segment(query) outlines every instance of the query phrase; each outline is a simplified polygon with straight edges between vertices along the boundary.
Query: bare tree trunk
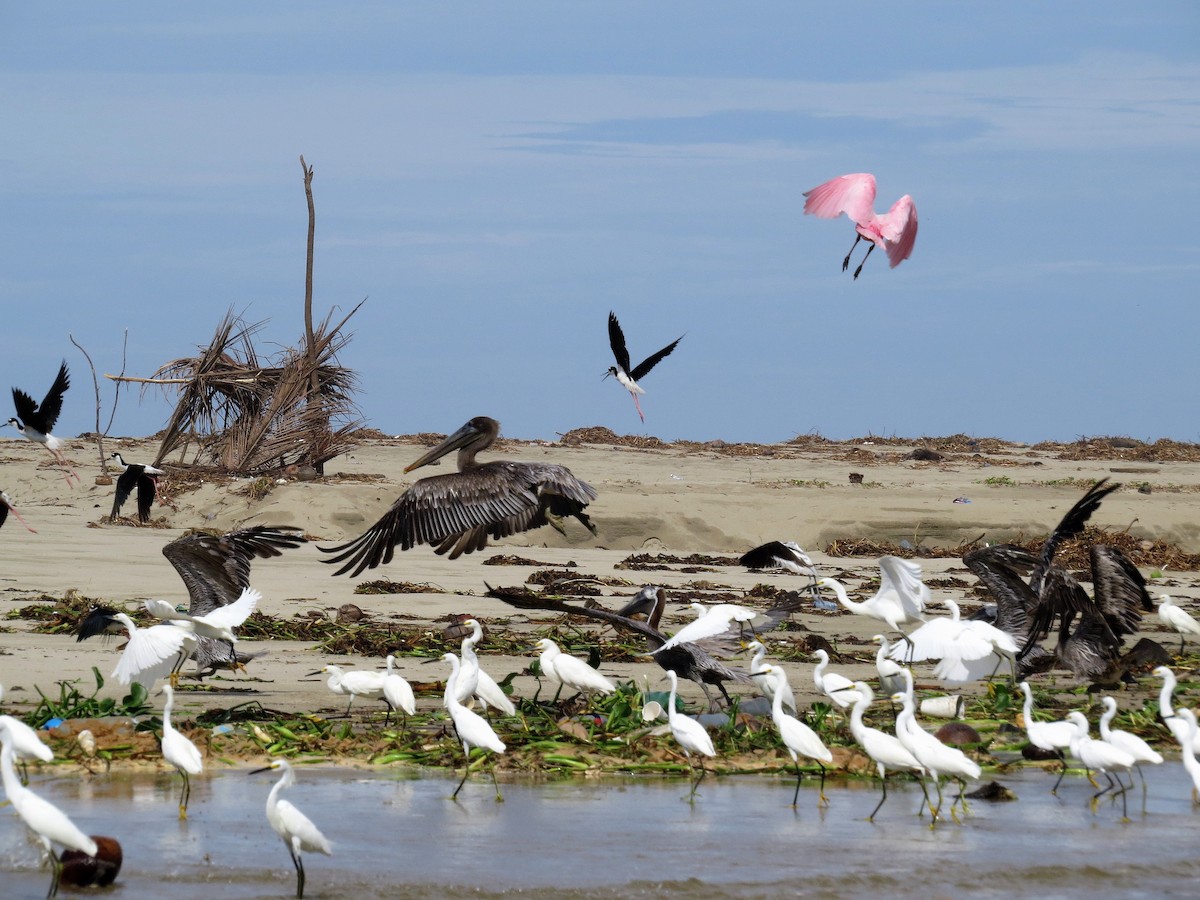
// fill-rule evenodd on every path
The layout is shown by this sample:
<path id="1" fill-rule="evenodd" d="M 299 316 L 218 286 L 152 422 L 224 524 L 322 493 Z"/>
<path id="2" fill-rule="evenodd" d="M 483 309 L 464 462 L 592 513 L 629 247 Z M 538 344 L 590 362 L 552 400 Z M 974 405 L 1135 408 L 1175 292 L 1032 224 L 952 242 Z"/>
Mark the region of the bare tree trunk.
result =
<path id="1" fill-rule="evenodd" d="M 74 339 L 73 335 L 69 335 L 70 342 L 78 348 L 88 362 L 92 374 L 96 399 L 96 422 L 95 431 L 102 473 L 108 475 L 107 457 L 104 446 L 104 436 L 111 427 L 119 397 L 120 383 L 118 382 L 112 413 L 108 425 L 103 431 L 100 426 L 101 408 L 101 399 L 98 379 L 95 367 L 89 353 Z M 124 352 L 123 358 L 122 375 L 124 371 Z M 125 336 L 127 346 L 128 331 Z"/>
<path id="2" fill-rule="evenodd" d="M 314 251 L 315 235 L 315 207 L 311 185 L 314 172 L 313 168 L 307 165 L 301 153 L 300 160 L 304 177 L 304 184 L 308 210 L 308 222 L 305 293 L 305 317 L 306 355 L 310 372 L 310 381 L 307 402 L 310 407 L 323 405 L 314 334 L 312 310 Z M 323 416 L 319 416 L 314 425 L 313 446 L 316 446 L 319 438 L 318 430 L 328 432 L 328 425 Z M 314 459 L 314 466 L 318 475 L 323 475 L 323 463 Z"/>

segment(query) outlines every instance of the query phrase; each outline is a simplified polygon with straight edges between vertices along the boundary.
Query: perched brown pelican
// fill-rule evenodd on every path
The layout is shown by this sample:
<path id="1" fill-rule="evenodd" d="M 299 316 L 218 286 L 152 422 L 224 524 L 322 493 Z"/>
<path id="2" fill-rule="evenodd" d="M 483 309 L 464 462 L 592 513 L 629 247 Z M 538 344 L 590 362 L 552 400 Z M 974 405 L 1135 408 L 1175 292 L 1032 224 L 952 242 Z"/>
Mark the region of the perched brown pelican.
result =
<path id="1" fill-rule="evenodd" d="M 475 455 L 492 445 L 499 433 L 500 424 L 490 417 L 476 416 L 404 470 L 408 473 L 457 449 L 458 472 L 420 479 L 401 495 L 379 521 L 359 537 L 343 545 L 319 550 L 336 555 L 322 562 L 343 564 L 333 575 L 349 573 L 357 577 L 363 570 L 391 562 L 397 545 L 406 551 L 419 544 L 432 544 L 438 554 L 449 554 L 450 559 L 484 548 L 488 538 L 501 538 L 549 524 L 562 532 L 561 518 L 572 515 L 595 534 L 595 529 L 584 509 L 598 494 L 562 465 L 500 460 L 477 464 Z"/>

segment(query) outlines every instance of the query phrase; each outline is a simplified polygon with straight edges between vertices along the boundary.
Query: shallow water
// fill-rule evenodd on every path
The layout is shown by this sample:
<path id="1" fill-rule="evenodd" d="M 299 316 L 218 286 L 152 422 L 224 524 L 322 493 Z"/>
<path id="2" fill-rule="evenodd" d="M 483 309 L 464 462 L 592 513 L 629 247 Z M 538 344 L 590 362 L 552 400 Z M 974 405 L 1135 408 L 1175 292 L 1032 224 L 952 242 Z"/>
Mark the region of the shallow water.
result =
<path id="1" fill-rule="evenodd" d="M 1020 796 L 1016 803 L 973 802 L 965 825 L 948 820 L 933 831 L 915 815 L 921 794 L 912 784 L 895 785 L 874 824 L 864 821 L 879 797 L 875 784 L 830 785 L 831 808 L 821 813 L 806 779 L 797 811 L 790 808 L 793 781 L 746 776 L 704 780 L 694 807 L 686 803 L 686 781 L 637 779 L 501 785 L 506 802 L 497 804 L 486 773 L 466 785 L 457 803 L 448 800 L 454 780 L 322 767 L 299 768 L 299 784 L 286 795 L 318 824 L 334 844 L 334 856 L 306 855 L 307 898 L 442 897 L 448 890 L 480 897 L 658 897 L 686 890 L 709 897 L 751 898 L 807 894 L 854 897 L 1001 896 L 1035 892 L 1041 899 L 1099 893 L 1128 896 L 1194 895 L 1200 864 L 1196 850 L 1200 816 L 1190 805 L 1190 783 L 1177 761 L 1150 771 L 1148 813 L 1142 816 L 1140 786 L 1129 793 L 1131 822 L 1120 822 L 1120 803 L 1089 811 L 1090 786 L 1080 777 L 1068 776 L 1057 798 L 1049 794 L 1052 775 L 1029 769 L 1000 779 Z M 124 845 L 125 863 L 112 897 L 249 898 L 294 896 L 295 878 L 287 852 L 266 822 L 263 805 L 276 773 L 224 772 L 194 781 L 189 822 L 175 820 L 179 780 L 162 774 L 123 774 L 86 779 L 33 777 L 33 789 L 64 808 L 86 832 L 116 836 Z M 11 807 L 0 811 L 0 893 L 6 898 L 43 897 L 50 878 Z"/>

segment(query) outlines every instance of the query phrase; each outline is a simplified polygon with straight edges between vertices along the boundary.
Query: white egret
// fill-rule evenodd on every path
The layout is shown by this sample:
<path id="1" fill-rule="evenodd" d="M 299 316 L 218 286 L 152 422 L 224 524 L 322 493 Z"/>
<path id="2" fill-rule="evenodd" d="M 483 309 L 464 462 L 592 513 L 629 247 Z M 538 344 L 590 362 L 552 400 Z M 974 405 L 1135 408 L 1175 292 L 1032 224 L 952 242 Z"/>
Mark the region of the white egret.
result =
<path id="1" fill-rule="evenodd" d="M 332 854 L 331 844 L 311 820 L 297 809 L 291 802 L 278 796 L 284 789 L 292 787 L 296 782 L 294 771 L 289 763 L 283 759 L 271 760 L 268 766 L 253 770 L 252 774 L 278 769 L 283 775 L 272 788 L 266 802 L 266 816 L 273 830 L 280 836 L 288 850 L 297 874 L 296 898 L 302 898 L 305 884 L 305 874 L 301 852 L 318 852 L 328 856 Z"/>
<path id="2" fill-rule="evenodd" d="M 456 691 L 458 702 L 466 704 L 472 696 L 479 700 L 485 712 L 490 707 L 498 709 L 505 715 L 516 715 L 516 709 L 503 690 L 480 666 L 475 648 L 482 638 L 483 634 L 481 624 L 473 618 L 462 621 L 462 624 L 471 628 L 473 632 L 462 640 L 460 649 L 461 657 L 460 679 Z"/>
<path id="3" fill-rule="evenodd" d="M 187 818 L 187 809 L 190 796 L 190 776 L 202 774 L 203 766 L 202 755 L 193 742 L 173 727 L 170 719 L 174 697 L 173 689 L 167 684 L 162 689 L 165 699 L 163 714 L 162 754 L 165 760 L 178 770 L 184 780 L 179 805 L 179 817 L 182 821 Z"/>
<path id="4" fill-rule="evenodd" d="M 1161 622 L 1172 630 L 1180 634 L 1181 641 L 1179 654 L 1183 653 L 1185 645 L 1185 635 L 1189 634 L 1200 636 L 1200 623 L 1181 607 L 1175 605 L 1173 599 L 1167 595 L 1163 595 L 1160 600 L 1157 613 Z"/>
<path id="5" fill-rule="evenodd" d="M 863 721 L 864 712 L 874 699 L 873 690 L 864 682 L 854 682 L 859 698 L 855 701 L 850 718 L 850 729 L 853 737 L 875 764 L 882 784 L 882 798 L 866 820 L 872 821 L 887 798 L 887 771 L 909 771 L 915 773 L 925 795 L 925 804 L 929 805 L 929 799 L 921 778 L 925 773 L 924 768 L 912 753 L 895 736 L 865 725 Z"/>
<path id="6" fill-rule="evenodd" d="M 948 599 L 943 602 L 950 612 L 950 617 L 931 619 L 910 634 L 906 653 L 899 646 L 892 649 L 890 655 L 893 660 L 906 659 L 910 661 L 940 660 L 934 671 L 935 676 L 947 683 L 956 685 L 991 677 L 1006 660 L 1015 673 L 1015 657 L 1019 648 L 1013 637 L 990 623 L 976 620 L 961 620 L 959 604 Z"/>
<path id="7" fill-rule="evenodd" d="M 554 641 L 544 638 L 537 641 L 536 646 L 540 652 L 539 659 L 541 669 L 549 678 L 582 694 L 589 695 L 596 693 L 605 694 L 611 693 L 616 689 L 611 681 L 587 663 L 563 652 Z"/>
<path id="8" fill-rule="evenodd" d="M 48 762 L 54 758 L 54 753 L 40 738 L 35 730 L 31 728 L 22 721 L 12 716 L 0 714 L 0 725 L 8 728 L 9 740 L 13 747 L 15 760 L 24 768 L 27 762 L 37 760 Z M 0 699 L 4 698 L 3 686 L 0 684 Z M 23 783 L 28 783 L 27 777 L 23 777 Z"/>
<path id="9" fill-rule="evenodd" d="M 1056 754 L 1061 761 L 1061 771 L 1050 793 L 1056 793 L 1067 770 L 1067 764 L 1063 751 L 1069 749 L 1077 734 L 1077 725 L 1069 721 L 1038 722 L 1033 719 L 1033 698 L 1028 682 L 1022 681 L 1020 686 L 1024 693 L 1023 717 L 1026 733 L 1030 743 L 1041 750 Z"/>
<path id="10" fill-rule="evenodd" d="M 1143 763 L 1158 764 L 1163 763 L 1163 757 L 1149 746 L 1143 739 L 1127 731 L 1111 728 L 1111 723 L 1117 714 L 1117 703 L 1114 698 L 1106 696 L 1102 701 L 1105 711 L 1100 720 L 1099 725 L 1100 736 L 1107 743 L 1127 752 L 1134 757 L 1137 771 L 1143 783 L 1143 813 L 1145 809 L 1147 788 L 1145 777 L 1141 767 Z"/>
<path id="11" fill-rule="evenodd" d="M 888 658 L 889 650 L 889 644 L 886 637 L 881 634 L 875 634 L 872 639 L 879 645 L 876 655 L 875 664 L 880 685 L 885 696 L 889 697 L 905 689 L 905 682 L 902 668 L 897 662 Z"/>
<path id="12" fill-rule="evenodd" d="M 386 673 L 377 671 L 345 671 L 342 667 L 330 664 L 311 674 L 330 674 L 327 685 L 335 693 L 349 694 L 350 698 L 345 715 L 349 716 L 353 701 L 357 697 L 375 700 L 384 700 L 384 682 Z"/>
<path id="13" fill-rule="evenodd" d="M 815 686 L 840 708 L 844 709 L 859 701 L 860 696 L 854 689 L 854 682 L 842 675 L 835 673 L 826 673 L 825 669 L 829 666 L 829 655 L 824 649 L 819 649 L 813 652 L 818 661 L 813 671 L 813 677 Z"/>
<path id="14" fill-rule="evenodd" d="M 758 611 L 735 604 L 721 603 L 709 607 L 693 602 L 690 607 L 696 612 L 697 618 L 684 626 L 661 646 L 650 652 L 652 656 L 683 643 L 694 643 L 701 640 L 723 634 L 735 623 L 742 625 L 748 624 L 761 615 Z"/>
<path id="15" fill-rule="evenodd" d="M 822 578 L 818 584 L 831 588 L 842 606 L 853 613 L 874 618 L 887 624 L 907 642 L 909 639 L 902 626 L 924 620 L 924 609 L 930 597 L 929 588 L 921 581 L 921 567 L 917 563 L 892 556 L 880 557 L 880 589 L 869 600 L 861 602 L 851 601 L 843 585 L 832 578 Z"/>
<path id="16" fill-rule="evenodd" d="M 772 699 L 772 718 L 783 742 L 794 763 L 797 777 L 792 806 L 796 807 L 802 776 L 797 756 L 802 755 L 817 762 L 821 772 L 818 806 L 828 806 L 828 801 L 824 793 L 824 787 L 826 774 L 825 763 L 832 764 L 833 758 L 831 753 L 812 729 L 797 718 L 784 712 L 783 705 L 785 695 L 791 694 L 785 670 L 781 667 L 768 665 L 765 670 L 766 676 L 775 682 Z"/>
<path id="17" fill-rule="evenodd" d="M 1108 782 L 1108 786 L 1099 790 L 1092 798 L 1093 812 L 1100 797 L 1119 786 L 1117 793 L 1122 798 L 1123 808 L 1123 818 L 1127 818 L 1126 787 L 1118 778 L 1115 782 L 1111 773 L 1116 770 L 1130 771 L 1136 764 L 1135 758 L 1129 753 L 1102 740 L 1090 738 L 1088 721 L 1081 712 L 1071 710 L 1066 717 L 1078 728 L 1070 746 L 1070 751 L 1084 766 L 1088 771 L 1095 770 L 1103 772 Z"/>
<path id="18" fill-rule="evenodd" d="M 669 699 L 667 709 L 669 726 L 676 741 L 682 748 L 690 768 L 692 753 L 709 757 L 716 757 L 716 752 L 711 738 L 704 727 L 695 719 L 676 711 L 677 683 L 677 676 L 674 670 L 667 670 L 666 674 L 670 683 Z M 701 759 L 699 776 L 691 783 L 689 802 L 694 803 L 696 790 L 706 771 Z"/>
<path id="19" fill-rule="evenodd" d="M 915 719 L 915 703 L 910 680 L 906 690 L 899 691 L 891 697 L 892 702 L 901 704 L 901 709 L 896 719 L 896 735 L 900 742 L 918 761 L 933 778 L 938 797 L 937 808 L 931 807 L 932 824 L 936 824 L 940 815 L 943 799 L 942 777 L 952 778 L 958 783 L 960 788 L 957 800 L 951 804 L 951 814 L 953 818 L 955 803 L 962 804 L 966 780 L 977 780 L 981 774 L 981 767 L 959 749 L 945 745 L 942 741 L 922 728 Z"/>
<path id="20" fill-rule="evenodd" d="M 1196 742 L 1200 737 L 1200 729 L 1198 729 L 1196 716 L 1192 710 L 1184 708 L 1179 711 L 1178 716 L 1185 723 L 1187 734 L 1184 739 L 1180 741 L 1182 764 L 1193 782 L 1192 799 L 1193 805 L 1200 804 L 1200 762 L 1197 761 L 1195 747 Z"/>
<path id="21" fill-rule="evenodd" d="M 385 718 L 385 727 L 390 720 L 390 716 L 393 710 L 400 709 L 407 717 L 416 713 L 415 696 L 411 685 L 398 672 L 394 671 L 395 657 L 389 653 L 386 659 L 386 670 L 383 681 L 383 688 L 384 698 L 389 707 L 387 718 Z"/>
<path id="22" fill-rule="evenodd" d="M 11 733 L 6 725 L 0 724 L 0 778 L 8 800 L 29 829 L 34 833 L 43 849 L 44 857 L 52 866 L 52 881 L 48 896 L 53 897 L 57 892 L 62 866 L 52 848 L 55 843 L 95 856 L 98 848 L 95 841 L 75 826 L 62 811 L 21 784 L 16 774 L 14 760 L 15 756 Z"/>
<path id="23" fill-rule="evenodd" d="M 753 653 L 749 668 L 753 681 L 763 695 L 773 702 L 775 691 L 780 687 L 779 683 L 768 671 L 773 667 L 765 662 L 766 649 L 762 642 L 756 640 L 746 644 L 746 649 Z M 794 694 L 785 676 L 782 686 L 786 692 L 783 698 L 783 709 L 790 715 L 796 715 L 797 709 Z"/>
<path id="24" fill-rule="evenodd" d="M 1153 669 L 1153 673 L 1164 680 L 1160 691 L 1159 710 L 1159 715 L 1176 740 L 1181 744 L 1188 738 L 1189 730 L 1187 724 L 1180 719 L 1172 703 L 1172 696 L 1176 686 L 1176 677 L 1171 669 L 1165 666 L 1161 666 Z M 1196 737 L 1193 743 L 1193 747 L 1196 752 L 1200 752 L 1200 737 Z"/>
<path id="25" fill-rule="evenodd" d="M 158 681 L 172 673 L 181 657 L 186 658 L 196 647 L 197 637 L 192 631 L 172 624 L 159 624 L 139 629 L 126 613 L 118 612 L 110 617 L 128 631 L 128 642 L 112 674 L 120 685 L 125 686 L 137 681 L 150 691 Z"/>
<path id="26" fill-rule="evenodd" d="M 256 590 L 248 587 L 243 589 L 238 598 L 227 605 L 217 606 L 207 613 L 197 616 L 179 611 L 167 601 L 152 599 L 144 601 L 144 607 L 151 615 L 192 632 L 196 637 L 224 641 L 232 646 L 237 641 L 233 629 L 242 625 L 255 610 L 262 595 Z M 177 683 L 178 674 L 189 654 L 181 654 L 170 676 L 173 686 Z"/>
<path id="27" fill-rule="evenodd" d="M 506 746 L 498 737 L 488 722 L 481 716 L 464 706 L 458 698 L 457 682 L 461 671 L 458 658 L 452 653 L 443 654 L 442 660 L 451 665 L 451 673 L 446 682 L 444 704 L 449 712 L 457 734 L 463 746 L 465 758 L 465 769 L 463 777 L 456 788 L 451 799 L 456 799 L 470 772 L 470 756 L 473 746 L 499 753 L 505 752 Z M 497 802 L 503 799 L 496 780 L 493 766 L 491 771 Z"/>

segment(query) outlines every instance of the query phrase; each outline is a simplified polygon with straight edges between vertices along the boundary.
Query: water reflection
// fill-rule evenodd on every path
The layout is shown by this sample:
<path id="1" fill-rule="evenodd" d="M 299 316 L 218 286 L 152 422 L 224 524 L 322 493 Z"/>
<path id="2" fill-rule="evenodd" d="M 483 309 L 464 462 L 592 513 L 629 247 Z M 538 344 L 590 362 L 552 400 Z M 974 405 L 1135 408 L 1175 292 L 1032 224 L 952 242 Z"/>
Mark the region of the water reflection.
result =
<path id="1" fill-rule="evenodd" d="M 818 811 L 815 788 L 801 790 L 799 810 L 790 810 L 791 782 L 786 778 L 705 779 L 695 808 L 686 804 L 686 781 L 624 780 L 504 785 L 505 803 L 495 803 L 490 783 L 468 784 L 457 803 L 447 800 L 454 781 L 324 767 L 301 767 L 290 797 L 334 842 L 334 857 L 306 857 L 307 897 L 440 897 L 452 888 L 485 898 L 513 893 L 536 897 L 660 896 L 686 890 L 707 896 L 747 898 L 816 893 L 843 896 L 925 897 L 965 893 L 986 897 L 1036 892 L 1043 897 L 1103 894 L 1157 895 L 1188 890 L 1200 874 L 1189 782 L 1176 761 L 1149 772 L 1149 813 L 1122 824 L 1119 810 L 1105 802 L 1093 816 L 1087 805 L 1092 790 L 1082 778 L 1069 777 L 1057 798 L 1049 794 L 1050 777 L 1037 770 L 1002 777 L 1019 795 L 1017 803 L 972 803 L 973 816 L 962 826 L 949 822 L 933 831 L 915 816 L 921 794 L 912 787 L 897 787 L 873 825 L 863 820 L 877 800 L 876 788 L 863 784 L 830 787 L 831 809 Z M 289 896 L 295 883 L 286 850 L 267 825 L 263 807 L 274 776 L 233 771 L 196 778 L 189 821 L 175 820 L 178 780 L 155 774 L 111 774 L 82 779 L 34 776 L 34 788 L 65 808 L 86 832 L 118 836 L 126 849 L 118 896 L 255 898 Z M 43 897 L 49 879 L 12 810 L 0 813 L 0 879 L 5 897 Z"/>

